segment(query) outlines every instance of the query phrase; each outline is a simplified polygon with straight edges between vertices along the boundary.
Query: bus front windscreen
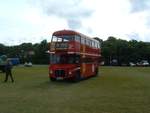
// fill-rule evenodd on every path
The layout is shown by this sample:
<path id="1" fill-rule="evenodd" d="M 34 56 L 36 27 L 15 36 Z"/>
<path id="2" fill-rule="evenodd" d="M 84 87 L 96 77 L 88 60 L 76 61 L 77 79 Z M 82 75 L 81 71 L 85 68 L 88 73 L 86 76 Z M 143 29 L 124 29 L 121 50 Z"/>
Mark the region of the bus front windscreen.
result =
<path id="1" fill-rule="evenodd" d="M 61 55 L 51 54 L 50 57 L 50 63 L 53 64 L 70 64 L 79 63 L 80 58 L 78 57 L 80 56 L 74 55 Z"/>

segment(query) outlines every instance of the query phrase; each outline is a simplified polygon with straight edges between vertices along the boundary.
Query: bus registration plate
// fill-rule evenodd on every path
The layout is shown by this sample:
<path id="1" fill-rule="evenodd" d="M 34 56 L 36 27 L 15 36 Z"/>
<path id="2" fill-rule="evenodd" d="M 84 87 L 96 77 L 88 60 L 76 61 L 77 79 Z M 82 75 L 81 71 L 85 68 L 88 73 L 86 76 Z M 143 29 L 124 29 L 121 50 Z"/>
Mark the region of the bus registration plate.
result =
<path id="1" fill-rule="evenodd" d="M 63 77 L 58 77 L 55 79 L 59 80 L 63 80 Z"/>

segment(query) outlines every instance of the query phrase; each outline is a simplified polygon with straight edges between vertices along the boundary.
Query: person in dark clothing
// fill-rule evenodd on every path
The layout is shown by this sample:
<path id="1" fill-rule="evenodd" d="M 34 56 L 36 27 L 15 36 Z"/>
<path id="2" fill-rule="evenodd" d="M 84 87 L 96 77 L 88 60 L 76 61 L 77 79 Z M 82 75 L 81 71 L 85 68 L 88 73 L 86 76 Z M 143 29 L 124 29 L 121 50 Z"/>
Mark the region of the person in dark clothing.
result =
<path id="1" fill-rule="evenodd" d="M 7 82 L 9 75 L 10 77 L 12 82 L 14 82 L 14 81 L 11 70 L 12 70 L 12 64 L 10 60 L 7 60 L 5 67 L 5 70 L 6 74 L 4 82 Z"/>

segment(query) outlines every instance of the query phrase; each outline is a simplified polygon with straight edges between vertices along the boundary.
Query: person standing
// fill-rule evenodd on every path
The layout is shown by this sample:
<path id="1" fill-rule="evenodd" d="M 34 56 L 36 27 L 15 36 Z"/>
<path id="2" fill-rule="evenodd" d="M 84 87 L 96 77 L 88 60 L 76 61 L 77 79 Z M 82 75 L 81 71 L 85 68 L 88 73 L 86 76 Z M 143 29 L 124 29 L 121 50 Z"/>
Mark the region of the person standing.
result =
<path id="1" fill-rule="evenodd" d="M 14 82 L 14 80 L 12 74 L 12 65 L 11 61 L 7 59 L 5 67 L 5 70 L 6 74 L 4 82 L 7 82 L 8 78 L 9 77 L 10 77 L 12 82 Z"/>

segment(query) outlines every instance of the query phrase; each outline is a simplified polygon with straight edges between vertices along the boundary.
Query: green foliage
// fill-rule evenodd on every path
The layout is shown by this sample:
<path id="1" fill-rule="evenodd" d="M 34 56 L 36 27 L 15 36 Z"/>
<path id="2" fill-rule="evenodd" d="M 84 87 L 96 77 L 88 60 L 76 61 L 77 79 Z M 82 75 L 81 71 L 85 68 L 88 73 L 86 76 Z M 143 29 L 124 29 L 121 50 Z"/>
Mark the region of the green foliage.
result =
<path id="1" fill-rule="evenodd" d="M 110 37 L 105 41 L 103 41 L 102 46 L 102 55 L 104 58 L 104 62 L 105 60 L 106 65 L 111 65 L 111 61 L 114 59 L 116 59 L 118 61 L 118 65 L 120 65 L 124 64 L 128 65 L 129 61 L 130 62 L 138 63 L 136 62 L 143 60 L 148 60 L 149 62 L 150 58 L 150 43 L 146 42 L 141 42 L 141 41 L 139 42 L 135 40 L 128 41 L 120 39 L 118 39 L 114 37 L 110 36 L 112 37 Z"/>
<path id="2" fill-rule="evenodd" d="M 9 57 L 16 57 L 20 58 L 21 62 L 21 63 L 30 62 L 31 62 L 35 64 L 48 64 L 49 62 L 49 56 L 46 52 L 48 49 L 49 51 L 49 45 L 47 41 L 46 40 L 42 40 L 44 41 L 41 41 L 41 43 L 31 44 L 33 43 L 24 43 L 20 45 L 14 46 L 5 46 L 1 44 L 0 45 L 0 55 L 3 55 L 4 54 L 8 56 Z"/>
<path id="3" fill-rule="evenodd" d="M 107 40 L 103 41 L 103 40 L 97 37 L 93 37 L 100 42 L 101 46 L 101 51 L 103 59 L 104 60 L 106 65 L 111 65 L 111 61 L 114 59 L 116 59 L 118 64 L 116 65 L 129 64 L 127 63 L 132 62 L 136 63 L 139 61 L 144 60 L 148 60 L 150 63 L 150 43 L 146 42 L 139 41 L 133 40 L 128 41 L 116 38 L 117 37 L 110 36 Z M 0 44 L 0 55 L 6 54 L 8 57 L 19 57 L 21 61 L 21 63 L 28 62 L 30 61 L 31 62 L 35 64 L 48 64 L 49 62 L 49 55 L 45 52 L 49 50 L 49 43 L 45 40 L 44 40 L 39 43 L 34 44 L 30 43 L 24 43 L 20 45 L 14 46 L 6 46 L 2 44 Z"/>
<path id="4" fill-rule="evenodd" d="M 49 62 L 49 56 L 46 52 L 48 49 L 49 51 L 49 45 L 46 40 L 44 40 L 39 44 L 35 44 L 34 47 L 34 51 L 35 53 L 32 57 L 33 62 L 37 63 L 38 64 L 48 64 Z"/>

